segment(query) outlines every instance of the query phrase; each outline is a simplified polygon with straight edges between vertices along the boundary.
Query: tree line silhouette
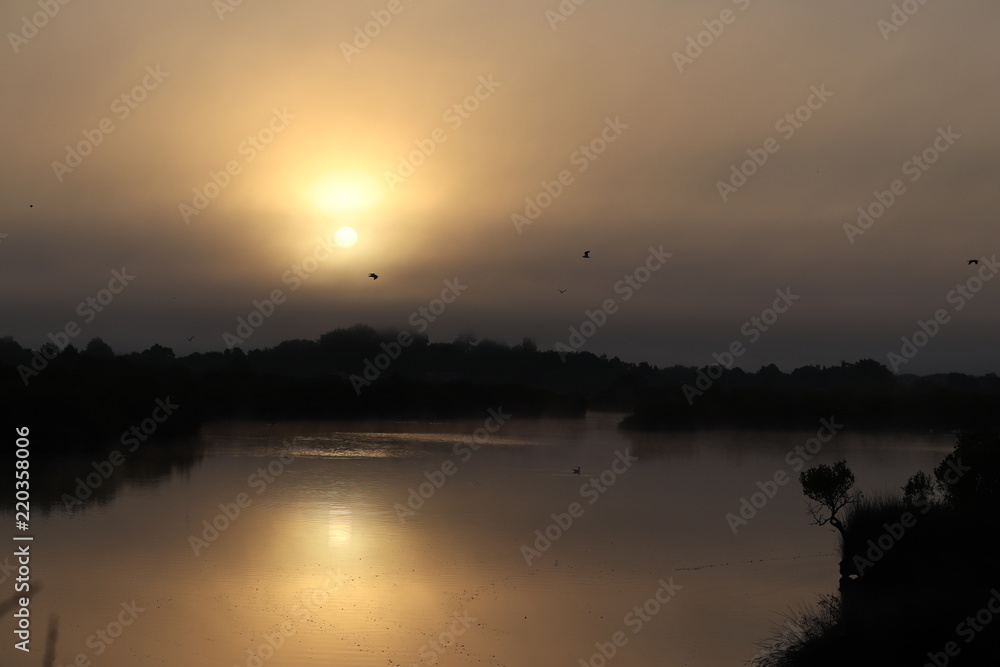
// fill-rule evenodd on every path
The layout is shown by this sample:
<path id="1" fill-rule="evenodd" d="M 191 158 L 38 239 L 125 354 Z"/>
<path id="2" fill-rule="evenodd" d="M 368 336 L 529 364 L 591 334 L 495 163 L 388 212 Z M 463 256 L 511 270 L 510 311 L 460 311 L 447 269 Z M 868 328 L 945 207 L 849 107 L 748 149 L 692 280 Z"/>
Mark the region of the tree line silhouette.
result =
<path id="1" fill-rule="evenodd" d="M 0 389 L 8 414 L 41 423 L 61 448 L 77 451 L 96 445 L 149 415 L 155 400 L 169 396 L 182 407 L 158 429 L 157 436 L 191 434 L 205 421 L 240 419 L 270 421 L 302 419 L 449 418 L 476 416 L 496 404 L 521 417 L 582 417 L 587 410 L 629 413 L 620 426 L 632 430 L 720 428 L 807 428 L 831 414 L 854 429 L 933 430 L 968 430 L 995 425 L 1000 379 L 994 372 L 980 377 L 954 373 L 929 376 L 897 375 L 871 358 L 828 367 L 806 366 L 784 373 L 772 364 L 751 373 L 739 368 L 670 366 L 664 368 L 581 352 L 569 354 L 540 350 L 530 338 L 512 346 L 467 334 L 448 342 L 430 342 L 426 336 L 413 334 L 411 344 L 387 355 L 400 332 L 358 325 L 327 332 L 315 340 L 296 339 L 245 352 L 239 348 L 177 356 L 172 349 L 156 344 L 141 352 L 118 354 L 97 337 L 80 350 L 71 345 L 58 349 L 50 342 L 38 350 L 25 349 L 10 337 L 0 338 Z"/>

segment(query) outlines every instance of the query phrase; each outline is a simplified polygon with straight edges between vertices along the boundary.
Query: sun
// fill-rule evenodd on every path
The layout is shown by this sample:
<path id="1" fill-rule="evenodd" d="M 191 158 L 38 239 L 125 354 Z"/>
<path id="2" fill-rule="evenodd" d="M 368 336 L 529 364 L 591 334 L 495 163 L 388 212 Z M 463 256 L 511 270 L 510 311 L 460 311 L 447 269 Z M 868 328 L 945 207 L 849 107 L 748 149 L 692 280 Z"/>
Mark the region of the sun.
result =
<path id="1" fill-rule="evenodd" d="M 358 242 L 358 235 L 355 229 L 349 226 L 344 226 L 336 230 L 334 234 L 334 240 L 339 247 L 346 248 L 351 248 Z"/>
<path id="2" fill-rule="evenodd" d="M 328 175 L 317 182 L 313 187 L 312 198 L 316 206 L 323 210 L 330 212 L 358 212 L 371 208 L 377 204 L 383 195 L 383 190 L 380 182 L 373 176 L 359 172 L 341 172 Z"/>

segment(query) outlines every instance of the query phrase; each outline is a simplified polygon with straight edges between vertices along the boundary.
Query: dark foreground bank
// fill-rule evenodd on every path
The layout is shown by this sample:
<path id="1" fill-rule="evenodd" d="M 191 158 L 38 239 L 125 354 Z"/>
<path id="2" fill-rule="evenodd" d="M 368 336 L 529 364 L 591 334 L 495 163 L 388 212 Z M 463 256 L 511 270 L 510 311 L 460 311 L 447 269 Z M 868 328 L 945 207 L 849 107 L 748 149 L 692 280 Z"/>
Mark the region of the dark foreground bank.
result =
<path id="1" fill-rule="evenodd" d="M 1000 553 L 994 544 L 1000 525 L 1000 439 L 995 432 L 975 432 L 960 435 L 954 449 L 932 473 L 917 472 L 897 494 L 879 497 L 855 497 L 844 513 L 841 532 L 840 591 L 822 599 L 814 611 L 788 620 L 756 665 L 760 667 L 841 667 L 862 665 L 977 666 L 1000 664 Z"/>

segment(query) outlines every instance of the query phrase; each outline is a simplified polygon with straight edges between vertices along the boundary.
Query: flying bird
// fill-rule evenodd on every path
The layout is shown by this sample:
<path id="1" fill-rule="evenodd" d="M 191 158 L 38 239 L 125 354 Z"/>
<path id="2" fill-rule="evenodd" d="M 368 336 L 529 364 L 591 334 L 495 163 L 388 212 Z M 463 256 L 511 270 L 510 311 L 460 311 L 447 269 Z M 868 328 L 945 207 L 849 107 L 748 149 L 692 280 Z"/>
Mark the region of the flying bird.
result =
<path id="1" fill-rule="evenodd" d="M 190 336 L 192 337 L 187 338 L 188 343 L 189 342 L 193 340 L 195 336 Z"/>
<path id="2" fill-rule="evenodd" d="M 573 474 L 577 474 L 577 475 L 581 474 L 581 467 L 577 467 L 572 470 Z"/>
<path id="3" fill-rule="evenodd" d="M 974 259 L 970 259 L 969 261 L 968 259 L 968 265 L 978 264 L 978 260 Z"/>
<path id="4" fill-rule="evenodd" d="M 590 251 L 585 251 L 582 257 L 585 258 L 590 258 L 589 255 Z"/>
<path id="5" fill-rule="evenodd" d="M 561 294 L 566 292 L 568 290 L 563 289 L 559 289 L 559 293 Z"/>
<path id="6" fill-rule="evenodd" d="M 374 273 L 370 273 L 369 276 L 370 277 L 374 280 L 377 280 L 379 276 Z"/>

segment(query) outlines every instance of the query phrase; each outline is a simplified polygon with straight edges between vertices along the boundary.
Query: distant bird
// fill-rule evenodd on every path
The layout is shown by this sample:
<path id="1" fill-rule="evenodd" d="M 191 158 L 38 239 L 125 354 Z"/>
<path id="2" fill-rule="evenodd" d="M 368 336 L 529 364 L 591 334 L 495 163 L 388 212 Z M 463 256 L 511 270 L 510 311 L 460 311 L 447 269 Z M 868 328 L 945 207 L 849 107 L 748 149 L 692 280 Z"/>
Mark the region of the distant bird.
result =
<path id="1" fill-rule="evenodd" d="M 978 260 L 974 259 L 970 259 L 969 261 L 968 259 L 968 265 L 978 264 Z"/>
<path id="2" fill-rule="evenodd" d="M 374 273 L 370 273 L 369 276 L 370 277 L 374 280 L 377 280 L 379 276 Z"/>
<path id="3" fill-rule="evenodd" d="M 188 342 L 192 341 L 195 337 L 196 336 L 192 336 L 187 339 Z"/>
<path id="4" fill-rule="evenodd" d="M 29 204 L 29 208 L 33 208 L 33 204 Z"/>
<path id="5" fill-rule="evenodd" d="M 561 294 L 566 292 L 568 290 L 563 289 L 559 289 L 559 293 Z"/>
<path id="6" fill-rule="evenodd" d="M 590 251 L 585 251 L 582 257 L 585 258 L 590 258 L 589 255 Z"/>
<path id="7" fill-rule="evenodd" d="M 573 474 L 577 474 L 577 475 L 581 474 L 581 467 L 578 467 L 573 469 Z"/>

